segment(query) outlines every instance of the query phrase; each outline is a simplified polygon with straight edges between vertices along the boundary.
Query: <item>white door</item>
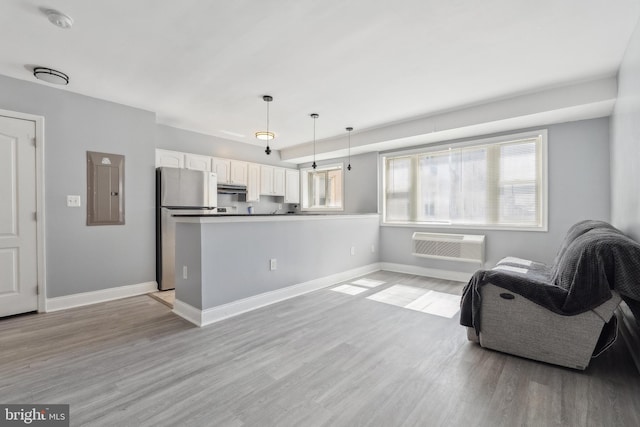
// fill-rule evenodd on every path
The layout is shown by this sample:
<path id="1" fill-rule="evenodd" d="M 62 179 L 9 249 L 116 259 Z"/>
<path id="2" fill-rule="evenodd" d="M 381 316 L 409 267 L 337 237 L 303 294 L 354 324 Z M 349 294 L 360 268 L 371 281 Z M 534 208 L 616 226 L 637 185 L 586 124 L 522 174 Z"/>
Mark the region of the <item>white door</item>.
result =
<path id="1" fill-rule="evenodd" d="M 35 122 L 0 116 L 0 201 L 0 275 L 0 317 L 38 310 L 37 284 L 36 199 L 36 160 L 35 137 Z"/>

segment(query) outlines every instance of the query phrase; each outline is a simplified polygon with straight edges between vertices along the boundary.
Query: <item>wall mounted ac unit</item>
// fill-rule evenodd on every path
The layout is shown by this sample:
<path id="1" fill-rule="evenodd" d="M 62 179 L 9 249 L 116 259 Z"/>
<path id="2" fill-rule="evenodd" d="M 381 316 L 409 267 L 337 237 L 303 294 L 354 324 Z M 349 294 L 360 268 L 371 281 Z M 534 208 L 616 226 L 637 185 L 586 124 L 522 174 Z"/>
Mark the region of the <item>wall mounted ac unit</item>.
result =
<path id="1" fill-rule="evenodd" d="M 433 233 L 415 232 L 412 237 L 413 249 L 413 255 L 421 257 L 439 259 L 460 261 L 484 264 L 484 249 L 485 235 L 471 235 L 451 234 Z"/>

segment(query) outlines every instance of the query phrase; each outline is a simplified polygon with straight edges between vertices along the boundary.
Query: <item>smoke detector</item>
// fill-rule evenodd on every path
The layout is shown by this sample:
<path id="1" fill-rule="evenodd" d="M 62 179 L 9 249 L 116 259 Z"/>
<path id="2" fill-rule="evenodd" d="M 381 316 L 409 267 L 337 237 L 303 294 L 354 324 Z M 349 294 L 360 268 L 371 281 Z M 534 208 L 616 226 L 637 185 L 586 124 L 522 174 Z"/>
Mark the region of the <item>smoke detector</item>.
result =
<path id="1" fill-rule="evenodd" d="M 47 9 L 45 13 L 49 21 L 54 25 L 60 28 L 67 29 L 71 28 L 73 24 L 73 19 L 69 16 L 65 14 L 58 11 L 51 9 Z"/>

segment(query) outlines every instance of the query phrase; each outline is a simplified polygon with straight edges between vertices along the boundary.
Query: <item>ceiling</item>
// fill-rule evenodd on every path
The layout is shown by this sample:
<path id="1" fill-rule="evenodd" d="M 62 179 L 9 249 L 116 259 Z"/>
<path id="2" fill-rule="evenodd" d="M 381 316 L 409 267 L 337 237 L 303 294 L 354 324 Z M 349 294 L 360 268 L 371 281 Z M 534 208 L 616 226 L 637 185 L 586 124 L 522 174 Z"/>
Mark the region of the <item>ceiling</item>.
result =
<path id="1" fill-rule="evenodd" d="M 230 1 L 176 0 L 2 0 L 0 11 L 0 74 L 49 85 L 34 79 L 29 70 L 38 65 L 66 72 L 71 78 L 65 90 L 154 111 L 159 123 L 251 144 L 264 144 L 253 137 L 255 131 L 264 130 L 266 106 L 261 95 L 271 94 L 271 128 L 277 135 L 271 146 L 276 149 L 308 146 L 314 132 L 310 113 L 318 113 L 316 137 L 318 141 L 345 137 L 345 126 L 354 126 L 354 136 L 385 127 L 398 128 L 398 124 L 520 94 L 527 94 L 568 84 L 615 76 L 640 13 L 638 0 L 447 0 L 347 0 L 236 0 Z M 42 11 L 52 7 L 73 17 L 73 28 L 65 30 L 51 25 Z M 361 136 L 360 147 L 368 145 Z"/>

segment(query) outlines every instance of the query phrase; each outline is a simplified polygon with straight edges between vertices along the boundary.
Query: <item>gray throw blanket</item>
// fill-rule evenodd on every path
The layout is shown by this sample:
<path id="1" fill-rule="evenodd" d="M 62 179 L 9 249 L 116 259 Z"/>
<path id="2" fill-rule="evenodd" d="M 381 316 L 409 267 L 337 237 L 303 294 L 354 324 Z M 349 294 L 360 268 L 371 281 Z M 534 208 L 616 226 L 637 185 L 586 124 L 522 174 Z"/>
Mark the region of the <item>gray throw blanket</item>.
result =
<path id="1" fill-rule="evenodd" d="M 598 221 L 583 221 L 570 229 L 551 268 L 535 263 L 524 273 L 501 270 L 478 270 L 464 289 L 461 304 L 460 323 L 465 326 L 474 327 L 477 333 L 481 332 L 480 317 L 481 300 L 480 287 L 489 283 L 520 295 L 560 315 L 575 315 L 591 310 L 611 298 L 611 290 L 616 290 L 623 298 L 640 303 L 640 244 L 627 237 L 609 224 Z"/>

